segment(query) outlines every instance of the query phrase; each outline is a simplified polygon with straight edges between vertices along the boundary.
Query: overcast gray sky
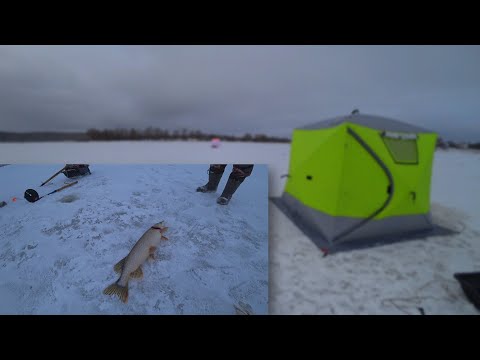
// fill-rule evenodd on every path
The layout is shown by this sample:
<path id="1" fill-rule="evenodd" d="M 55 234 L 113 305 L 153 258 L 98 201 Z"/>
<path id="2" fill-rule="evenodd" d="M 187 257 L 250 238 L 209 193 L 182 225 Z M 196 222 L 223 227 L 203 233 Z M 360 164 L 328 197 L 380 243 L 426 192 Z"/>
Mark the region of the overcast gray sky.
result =
<path id="1" fill-rule="evenodd" d="M 254 133 L 288 136 L 294 128 L 334 116 L 348 114 L 356 107 L 363 113 L 383 115 L 433 129 L 449 139 L 480 141 L 480 46 L 0 46 L 0 131 L 73 131 L 100 128 L 130 127 L 143 128 L 150 126 L 169 129 L 184 128 L 235 134 Z"/>

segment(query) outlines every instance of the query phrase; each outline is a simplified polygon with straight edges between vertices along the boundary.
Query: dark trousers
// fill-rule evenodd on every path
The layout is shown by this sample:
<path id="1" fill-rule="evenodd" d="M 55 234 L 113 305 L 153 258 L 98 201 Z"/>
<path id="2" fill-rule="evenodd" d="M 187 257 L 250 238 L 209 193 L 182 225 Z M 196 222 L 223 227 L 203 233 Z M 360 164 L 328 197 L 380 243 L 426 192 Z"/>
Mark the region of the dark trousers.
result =
<path id="1" fill-rule="evenodd" d="M 249 176 L 250 176 L 253 170 L 254 165 L 252 164 L 233 164 L 233 168 L 229 178 L 234 179 L 244 179 Z M 211 164 L 210 167 L 210 171 L 217 174 L 223 174 L 227 165 L 228 164 Z"/>

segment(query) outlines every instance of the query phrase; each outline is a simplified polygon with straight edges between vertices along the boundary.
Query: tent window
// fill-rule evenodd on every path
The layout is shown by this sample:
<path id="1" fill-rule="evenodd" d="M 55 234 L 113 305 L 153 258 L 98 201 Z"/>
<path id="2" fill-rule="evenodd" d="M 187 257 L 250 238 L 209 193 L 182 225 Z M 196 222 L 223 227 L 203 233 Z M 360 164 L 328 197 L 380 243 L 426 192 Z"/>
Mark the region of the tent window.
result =
<path id="1" fill-rule="evenodd" d="M 417 134 L 403 134 L 397 133 L 385 132 L 381 134 L 381 135 L 384 142 L 387 148 L 395 163 L 402 164 L 418 164 Z"/>

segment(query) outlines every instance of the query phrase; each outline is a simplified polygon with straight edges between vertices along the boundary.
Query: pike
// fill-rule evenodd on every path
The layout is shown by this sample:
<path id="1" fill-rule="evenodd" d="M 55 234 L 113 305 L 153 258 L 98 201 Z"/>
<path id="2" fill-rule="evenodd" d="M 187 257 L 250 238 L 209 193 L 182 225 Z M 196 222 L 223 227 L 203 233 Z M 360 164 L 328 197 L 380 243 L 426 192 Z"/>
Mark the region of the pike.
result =
<path id="1" fill-rule="evenodd" d="M 169 229 L 165 226 L 163 221 L 156 224 L 146 231 L 133 247 L 127 256 L 114 265 L 114 272 L 120 273 L 120 277 L 117 281 L 106 288 L 103 293 L 107 295 L 117 295 L 125 304 L 128 300 L 128 283 L 130 278 L 143 278 L 143 272 L 141 266 L 148 258 L 155 259 L 154 253 L 159 243 L 163 240 L 167 240 L 169 239 L 162 234 Z"/>

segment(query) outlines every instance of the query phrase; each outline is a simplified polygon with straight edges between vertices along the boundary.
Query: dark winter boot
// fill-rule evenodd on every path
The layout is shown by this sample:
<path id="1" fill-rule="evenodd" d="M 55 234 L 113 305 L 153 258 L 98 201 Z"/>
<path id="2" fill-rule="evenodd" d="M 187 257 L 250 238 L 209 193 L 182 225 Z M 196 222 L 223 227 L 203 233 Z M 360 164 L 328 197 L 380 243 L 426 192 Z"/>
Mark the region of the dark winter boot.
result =
<path id="1" fill-rule="evenodd" d="M 215 172 L 211 170 L 208 171 L 209 175 L 209 179 L 208 183 L 202 186 L 198 187 L 196 191 L 206 193 L 211 192 L 215 192 L 222 177 L 224 171 L 220 172 Z"/>
<path id="2" fill-rule="evenodd" d="M 229 179 L 225 187 L 221 196 L 217 199 L 217 203 L 221 205 L 227 205 L 235 192 L 243 181 L 246 179 L 244 178 L 237 178 L 229 177 Z"/>

